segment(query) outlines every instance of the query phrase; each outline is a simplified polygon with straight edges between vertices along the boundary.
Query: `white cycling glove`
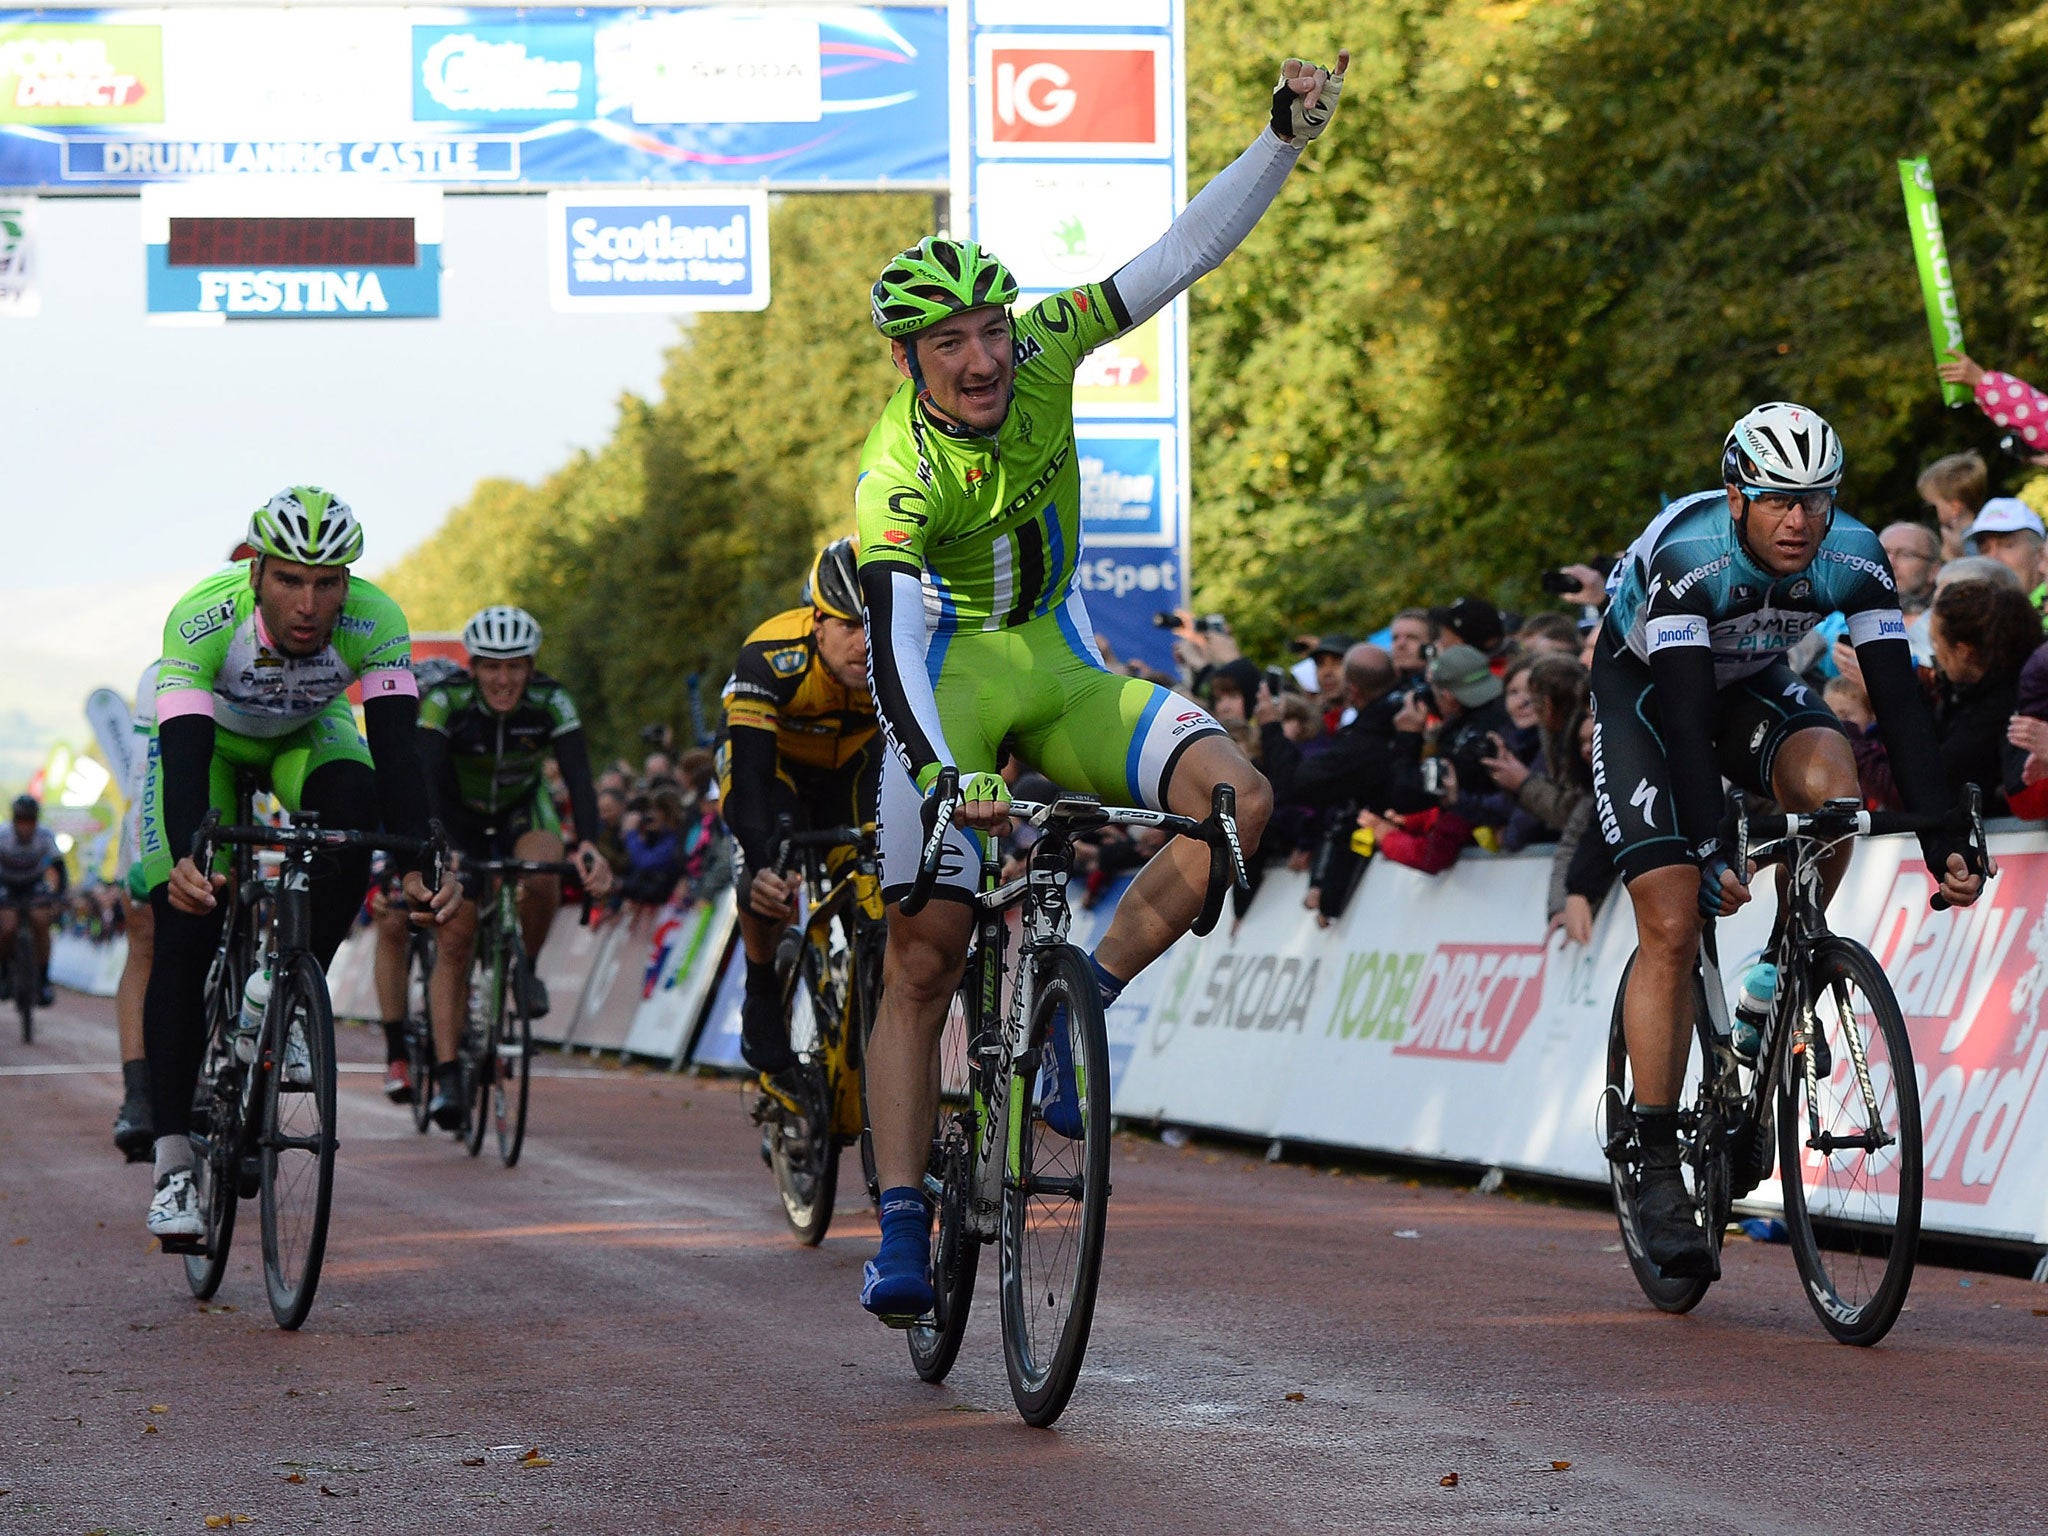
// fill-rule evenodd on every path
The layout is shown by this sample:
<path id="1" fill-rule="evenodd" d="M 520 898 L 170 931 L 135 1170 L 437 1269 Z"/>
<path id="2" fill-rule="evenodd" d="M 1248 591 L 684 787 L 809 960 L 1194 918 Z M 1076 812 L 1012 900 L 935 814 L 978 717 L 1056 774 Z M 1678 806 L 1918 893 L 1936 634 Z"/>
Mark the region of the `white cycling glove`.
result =
<path id="1" fill-rule="evenodd" d="M 1348 50 L 1339 50 L 1337 70 L 1333 72 L 1295 60 L 1286 61 L 1292 72 L 1284 66 L 1282 78 L 1273 95 L 1271 125 L 1275 135 L 1297 149 L 1304 148 L 1324 131 L 1335 112 L 1349 60 Z M 1305 95 L 1296 92 L 1289 84 L 1290 79 L 1297 79 L 1311 71 L 1317 80 L 1318 90 Z"/>

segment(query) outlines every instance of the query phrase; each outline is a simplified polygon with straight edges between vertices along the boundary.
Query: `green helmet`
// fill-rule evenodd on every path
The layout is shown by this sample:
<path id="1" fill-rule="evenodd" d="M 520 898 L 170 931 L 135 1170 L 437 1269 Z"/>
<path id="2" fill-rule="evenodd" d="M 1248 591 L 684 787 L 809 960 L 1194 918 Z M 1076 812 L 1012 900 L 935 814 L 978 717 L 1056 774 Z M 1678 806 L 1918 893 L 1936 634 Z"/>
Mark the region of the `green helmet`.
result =
<path id="1" fill-rule="evenodd" d="M 361 556 L 365 536 L 350 507 L 331 492 L 313 486 L 295 486 L 280 492 L 252 515 L 246 541 L 262 553 L 298 563 L 316 566 L 347 566 Z"/>
<path id="2" fill-rule="evenodd" d="M 879 332 L 892 339 L 904 339 L 956 314 L 988 305 L 1007 307 L 1018 298 L 1019 286 L 1007 267 L 975 243 L 929 235 L 891 260 L 871 290 L 873 321 Z"/>

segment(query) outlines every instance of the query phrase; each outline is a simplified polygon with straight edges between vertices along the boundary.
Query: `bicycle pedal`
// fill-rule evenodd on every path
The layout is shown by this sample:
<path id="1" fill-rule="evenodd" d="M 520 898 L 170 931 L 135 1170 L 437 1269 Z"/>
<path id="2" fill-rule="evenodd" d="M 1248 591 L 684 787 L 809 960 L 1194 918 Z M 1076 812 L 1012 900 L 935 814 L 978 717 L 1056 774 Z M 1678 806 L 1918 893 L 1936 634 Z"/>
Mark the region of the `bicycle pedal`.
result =
<path id="1" fill-rule="evenodd" d="M 192 1256 L 205 1256 L 206 1250 L 204 1236 L 167 1236 L 158 1238 L 161 1252 L 167 1255 Z"/>
<path id="2" fill-rule="evenodd" d="M 890 1328 L 901 1331 L 920 1326 L 937 1328 L 935 1313 L 925 1313 L 920 1315 L 874 1314 L 881 1323 Z"/>

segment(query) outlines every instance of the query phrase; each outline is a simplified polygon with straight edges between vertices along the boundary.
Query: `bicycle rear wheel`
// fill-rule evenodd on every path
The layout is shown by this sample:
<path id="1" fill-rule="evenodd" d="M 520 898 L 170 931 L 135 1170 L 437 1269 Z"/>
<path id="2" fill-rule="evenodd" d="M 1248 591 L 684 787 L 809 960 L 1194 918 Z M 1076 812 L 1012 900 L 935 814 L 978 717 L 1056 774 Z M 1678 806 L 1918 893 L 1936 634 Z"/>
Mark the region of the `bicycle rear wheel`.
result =
<path id="1" fill-rule="evenodd" d="M 183 1256 L 188 1286 L 197 1300 L 211 1299 L 226 1273 L 238 1207 L 242 1123 L 240 1101 L 242 1073 L 229 1045 L 233 1009 L 227 998 L 239 995 L 239 989 L 215 987 L 208 998 L 208 1047 L 195 1092 L 190 1138 L 194 1152 L 199 1204 L 205 1228 L 200 1251 Z"/>
<path id="2" fill-rule="evenodd" d="M 297 1329 L 310 1311 L 321 1270 L 329 1220 L 335 1152 L 336 1074 L 331 1006 L 323 974 L 309 954 L 293 954 L 273 993 L 261 1058 L 268 1066 L 259 1086 L 261 1129 L 259 1140 L 260 1196 L 265 1272 L 271 1309 L 280 1328 Z M 285 1081 L 288 1041 L 294 1029 L 303 1037 L 310 1079 L 300 1086 Z"/>
<path id="3" fill-rule="evenodd" d="M 490 1104 L 498 1149 L 504 1166 L 509 1168 L 517 1164 L 523 1147 L 529 1101 L 532 1048 L 531 1025 L 519 987 L 507 985 L 499 1030 L 491 1057 L 491 1083 Z M 509 967 L 515 975 L 524 962 L 521 951 L 515 948 Z"/>
<path id="4" fill-rule="evenodd" d="M 1612 1191 L 1625 1255 L 1643 1293 L 1661 1311 L 1685 1314 L 1698 1304 L 1712 1284 L 1711 1277 L 1665 1278 L 1645 1251 L 1632 1214 L 1642 1165 L 1634 1131 L 1634 1091 L 1627 1053 L 1623 1005 L 1634 960 L 1632 955 L 1617 987 L 1609 1034 L 1606 1090 L 1602 1095 L 1600 1137 L 1608 1157 Z M 1728 1210 L 1725 1152 L 1685 1159 L 1687 1180 L 1716 1256 L 1716 1267 Z M 1695 1043 L 1695 1060 L 1700 1058 L 1699 1040 L 1707 1015 L 1703 984 L 1696 970 L 1692 982 L 1693 1017 L 1689 1022 Z M 1690 1116 L 1692 1148 L 1698 1147 L 1702 1119 L 1698 1105 Z"/>
<path id="5" fill-rule="evenodd" d="M 932 1384 L 944 1380 L 957 1359 L 972 1303 L 981 1244 L 968 1229 L 967 1212 L 971 1192 L 970 1121 L 964 1114 L 954 1114 L 934 1144 L 925 1183 L 936 1210 L 930 1261 L 935 1297 L 933 1320 L 929 1326 L 921 1322 L 905 1331 L 914 1369 L 921 1379 Z"/>
<path id="6" fill-rule="evenodd" d="M 1055 1421 L 1070 1397 L 1085 1356 L 1099 1277 L 1109 1191 L 1110 1100 L 1107 1044 L 1099 987 L 1082 952 L 1064 944 L 1035 954 L 1036 985 L 1030 1030 L 1032 1053 L 1010 1079 L 1006 1171 L 1000 1226 L 1002 1331 L 1013 1398 L 1026 1422 L 1042 1428 Z M 1074 1064 L 1080 1111 L 1079 1136 L 1071 1140 L 1047 1125 L 1043 1110 L 1052 1097 L 1053 1060 L 1050 1031 L 1064 1027 Z"/>
<path id="7" fill-rule="evenodd" d="M 435 954 L 430 940 L 416 933 L 408 936 L 406 1047 L 412 1116 L 416 1131 L 424 1135 L 431 1127 L 429 1106 L 433 1090 L 434 1053 L 431 1024 L 431 977 Z"/>
<path id="8" fill-rule="evenodd" d="M 1900 1314 L 1912 1279 L 1920 1230 L 1923 1170 L 1919 1104 L 1910 1042 L 1896 998 L 1881 966 L 1861 944 L 1832 937 L 1818 945 L 1807 962 L 1805 984 L 1795 995 L 1808 1002 L 1807 1019 L 1790 1021 L 1796 1033 L 1779 1084 L 1780 1167 L 1787 1227 L 1807 1296 L 1824 1326 L 1840 1342 L 1868 1346 L 1883 1338 Z M 1871 1147 L 1871 1115 L 1849 1036 L 1853 1029 L 1862 1044 L 1884 1144 Z M 1817 1081 L 1808 1082 L 1809 1055 L 1818 1044 L 1821 1053 L 1812 1063 Z"/>

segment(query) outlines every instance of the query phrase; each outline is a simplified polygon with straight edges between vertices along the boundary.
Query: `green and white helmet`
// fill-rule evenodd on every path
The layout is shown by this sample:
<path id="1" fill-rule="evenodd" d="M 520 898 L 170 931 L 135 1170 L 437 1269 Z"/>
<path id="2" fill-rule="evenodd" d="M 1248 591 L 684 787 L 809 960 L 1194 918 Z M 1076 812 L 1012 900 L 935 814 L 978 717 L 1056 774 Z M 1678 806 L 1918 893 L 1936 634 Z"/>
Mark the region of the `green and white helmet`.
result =
<path id="1" fill-rule="evenodd" d="M 871 290 L 873 322 L 881 334 L 892 339 L 904 339 L 956 314 L 989 305 L 1009 307 L 1019 295 L 1018 282 L 1003 263 L 976 244 L 933 235 L 892 259 Z"/>
<path id="2" fill-rule="evenodd" d="M 350 507 L 333 493 L 314 486 L 295 486 L 282 491 L 252 515 L 246 541 L 265 555 L 313 566 L 347 566 L 359 558 L 364 546 L 364 534 Z"/>

